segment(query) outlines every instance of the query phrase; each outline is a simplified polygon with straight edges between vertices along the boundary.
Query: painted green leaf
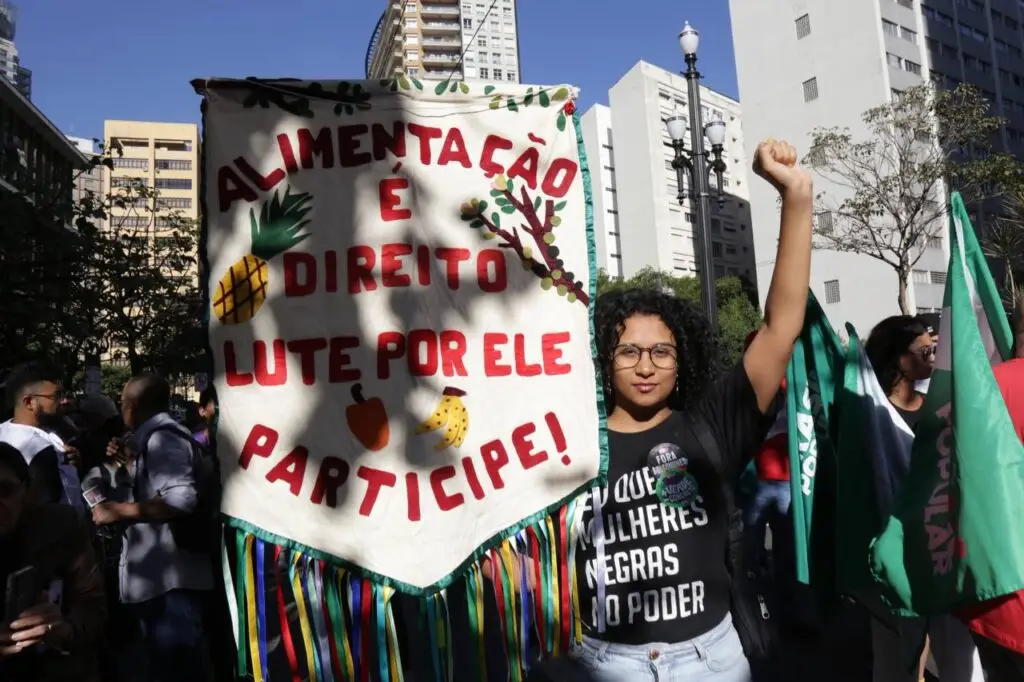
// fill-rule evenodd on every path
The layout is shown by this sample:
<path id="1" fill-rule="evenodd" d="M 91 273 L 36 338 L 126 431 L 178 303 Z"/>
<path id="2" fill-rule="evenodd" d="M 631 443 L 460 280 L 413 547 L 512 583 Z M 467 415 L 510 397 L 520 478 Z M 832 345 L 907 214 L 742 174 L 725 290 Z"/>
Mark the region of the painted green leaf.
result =
<path id="1" fill-rule="evenodd" d="M 499 109 L 501 105 L 500 101 L 496 100 L 492 100 L 489 104 L 489 108 L 493 110 L 495 110 Z"/>
<path id="2" fill-rule="evenodd" d="M 507 107 L 510 111 L 517 112 L 519 108 L 517 104 L 513 98 L 509 98 L 507 102 Z"/>
<path id="3" fill-rule="evenodd" d="M 541 205 L 542 201 L 541 197 L 537 196 L 535 199 L 534 203 L 534 207 L 535 209 L 539 209 Z"/>
<path id="4" fill-rule="evenodd" d="M 502 205 L 501 211 L 506 214 L 511 214 L 515 213 L 516 210 L 514 206 L 507 204 L 503 206 Z"/>
<path id="5" fill-rule="evenodd" d="M 514 188 L 514 184 L 512 180 L 507 178 L 506 183 L 506 191 L 510 193 L 510 194 L 513 192 Z"/>
<path id="6" fill-rule="evenodd" d="M 557 90 L 553 93 L 551 97 L 553 101 L 563 101 L 567 100 L 569 96 L 569 92 L 567 88 L 563 87 Z"/>
<path id="7" fill-rule="evenodd" d="M 496 90 L 495 85 L 487 85 L 484 89 L 484 91 L 483 91 L 485 95 L 489 95 Z"/>
<path id="8" fill-rule="evenodd" d="M 414 79 L 411 79 L 413 85 L 419 90 L 423 90 L 423 86 L 422 82 L 417 79 L 413 78 Z"/>
<path id="9" fill-rule="evenodd" d="M 500 190 L 496 189 L 492 189 L 489 194 L 493 197 L 499 197 L 503 196 L 503 192 Z"/>
<path id="10" fill-rule="evenodd" d="M 469 223 L 469 227 L 474 228 L 479 228 L 483 226 L 484 222 L 478 218 Z"/>
<path id="11" fill-rule="evenodd" d="M 410 90 L 410 83 L 408 79 L 403 75 L 399 75 L 398 80 L 399 86 L 404 90 Z"/>
<path id="12" fill-rule="evenodd" d="M 524 106 L 530 106 L 534 100 L 534 96 L 532 87 L 528 89 L 523 101 Z"/>
<path id="13" fill-rule="evenodd" d="M 557 203 L 554 205 L 554 210 L 557 211 L 563 210 L 567 204 L 567 202 L 566 201 L 562 201 Z"/>
<path id="14" fill-rule="evenodd" d="M 500 225 L 500 216 L 498 212 L 494 212 L 491 216 L 491 221 L 495 227 L 501 226 Z"/>
<path id="15" fill-rule="evenodd" d="M 538 94 L 538 99 L 541 106 L 546 107 L 550 106 L 550 98 L 545 90 L 541 90 Z"/>
<path id="16" fill-rule="evenodd" d="M 458 89 L 459 85 L 458 82 L 453 82 L 450 87 L 449 92 L 451 93 L 455 93 Z"/>
<path id="17" fill-rule="evenodd" d="M 459 88 L 463 94 L 469 94 L 470 90 L 469 86 L 468 85 L 464 83 L 460 83 Z"/>
<path id="18" fill-rule="evenodd" d="M 444 80 L 436 85 L 434 90 L 435 94 L 439 96 L 445 93 L 448 84 Z"/>
<path id="19" fill-rule="evenodd" d="M 481 200 L 478 205 L 477 208 L 481 215 L 486 210 L 488 206 L 488 202 L 484 200 Z"/>
<path id="20" fill-rule="evenodd" d="M 566 125 L 566 118 L 563 111 L 562 113 L 560 110 L 556 123 L 559 131 L 564 132 Z"/>

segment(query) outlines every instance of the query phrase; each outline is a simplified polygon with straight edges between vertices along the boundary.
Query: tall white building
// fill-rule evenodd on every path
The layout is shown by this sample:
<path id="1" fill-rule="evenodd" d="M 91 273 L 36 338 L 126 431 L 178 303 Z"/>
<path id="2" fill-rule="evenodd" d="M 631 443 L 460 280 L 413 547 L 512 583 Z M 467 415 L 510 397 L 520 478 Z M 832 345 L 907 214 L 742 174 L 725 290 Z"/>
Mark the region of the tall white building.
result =
<path id="1" fill-rule="evenodd" d="M 428 80 L 468 80 L 520 82 L 516 0 L 394 0 L 390 1 L 376 28 L 367 52 L 366 75 L 369 79 L 389 78 L 401 74 Z"/>
<path id="2" fill-rule="evenodd" d="M 11 3 L 6 0 L 0 0 L 0 76 L 11 82 L 26 99 L 31 99 L 32 72 L 21 65 L 15 41 L 18 13 L 17 8 Z"/>
<path id="3" fill-rule="evenodd" d="M 693 240 L 696 218 L 693 204 L 688 198 L 682 205 L 678 203 L 676 173 L 671 164 L 674 154 L 664 120 L 674 115 L 688 115 L 686 78 L 642 61 L 623 76 L 609 91 L 609 106 L 595 105 L 582 116 L 583 135 L 591 173 L 599 265 L 611 275 L 629 277 L 646 266 L 682 276 L 696 275 L 698 265 Z M 723 157 L 728 167 L 724 177 L 725 208 L 712 199 L 712 253 L 716 277 L 740 276 L 755 284 L 755 268 L 749 200 L 748 169 L 739 102 L 701 86 L 702 123 L 723 119 L 727 130 Z"/>
<path id="4" fill-rule="evenodd" d="M 952 87 L 966 78 L 977 83 L 996 101 L 995 91 L 1001 88 L 1010 101 L 1024 102 L 1024 88 L 1012 95 L 1013 77 L 1024 79 L 1020 25 L 1015 33 L 1006 30 L 1002 18 L 1018 14 L 1018 0 L 990 0 L 992 16 L 999 15 L 1002 28 L 994 31 L 998 49 L 989 42 L 989 15 L 985 3 L 973 0 L 859 0 L 730 0 L 740 95 L 745 110 L 748 154 L 766 137 L 789 140 L 806 154 L 812 129 L 819 126 L 849 127 L 856 141 L 868 138 L 860 115 L 930 76 L 935 81 Z M 897 276 L 891 267 L 867 256 L 816 249 L 813 255 L 811 287 L 835 325 L 851 321 L 862 335 L 882 318 L 899 313 Z M 910 279 L 909 304 L 921 313 L 941 309 L 947 260 L 945 235 L 929 242 Z M 773 268 L 777 239 L 777 210 L 770 187 L 757 183 L 751 191 L 759 288 L 763 300 Z M 1008 72 L 1002 86 L 996 78 L 992 64 L 997 50 L 1008 63 L 1016 59 L 1018 77 Z M 815 173 L 816 190 L 842 200 L 844 191 Z M 820 206 L 814 219 L 825 229 L 838 218 Z M 1012 56 L 1002 33 L 1014 34 L 1016 56 Z"/>

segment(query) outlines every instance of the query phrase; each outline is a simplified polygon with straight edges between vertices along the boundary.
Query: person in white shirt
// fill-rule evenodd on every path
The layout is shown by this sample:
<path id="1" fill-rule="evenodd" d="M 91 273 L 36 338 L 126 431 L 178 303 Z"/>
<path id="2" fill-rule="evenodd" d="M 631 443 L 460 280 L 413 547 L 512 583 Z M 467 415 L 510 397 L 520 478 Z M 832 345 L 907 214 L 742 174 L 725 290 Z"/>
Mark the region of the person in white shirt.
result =
<path id="1" fill-rule="evenodd" d="M 61 382 L 60 373 L 54 368 L 38 363 L 29 363 L 13 368 L 4 383 L 4 394 L 13 412 L 13 417 L 0 425 L 0 442 L 6 442 L 19 450 L 29 466 L 35 503 L 66 503 L 80 509 L 84 508 L 78 476 L 74 466 L 67 461 L 68 448 L 55 431 L 63 425 L 63 413 L 67 400 Z"/>

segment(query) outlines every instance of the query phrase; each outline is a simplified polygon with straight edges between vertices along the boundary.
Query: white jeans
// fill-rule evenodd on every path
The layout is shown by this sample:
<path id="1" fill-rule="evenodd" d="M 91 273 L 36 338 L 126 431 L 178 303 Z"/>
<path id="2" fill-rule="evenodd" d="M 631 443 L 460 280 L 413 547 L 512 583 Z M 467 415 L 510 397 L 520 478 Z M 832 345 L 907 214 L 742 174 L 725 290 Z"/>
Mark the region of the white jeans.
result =
<path id="1" fill-rule="evenodd" d="M 928 619 L 927 625 L 931 654 L 942 682 L 985 682 L 978 654 L 969 631 L 963 623 L 951 616 L 942 616 Z M 910 662 L 911 648 L 923 639 L 924 621 L 914 619 L 901 622 L 898 634 L 876 620 L 872 620 L 873 682 L 918 682 L 917 665 Z"/>

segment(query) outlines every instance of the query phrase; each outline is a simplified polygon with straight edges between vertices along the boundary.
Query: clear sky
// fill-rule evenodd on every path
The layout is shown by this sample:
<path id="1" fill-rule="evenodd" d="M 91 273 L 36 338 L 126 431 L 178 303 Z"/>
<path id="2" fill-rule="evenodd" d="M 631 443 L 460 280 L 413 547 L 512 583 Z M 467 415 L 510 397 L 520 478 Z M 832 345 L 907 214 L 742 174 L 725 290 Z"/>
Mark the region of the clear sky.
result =
<path id="1" fill-rule="evenodd" d="M 14 0 L 21 10 L 16 43 L 24 65 L 33 70 L 33 101 L 62 131 L 82 137 L 102 137 L 103 119 L 199 122 L 199 99 L 188 84 L 192 78 L 216 76 L 238 77 L 363 78 L 365 50 L 377 19 L 389 0 L 174 0 Z M 676 36 L 686 20 L 701 32 L 700 65 L 707 86 L 737 98 L 736 79 L 727 1 L 720 0 L 518 0 L 522 74 L 524 82 L 542 84 L 571 83 L 581 88 L 581 109 L 607 100 L 607 90 L 639 59 L 676 71 L 684 67 Z"/>

